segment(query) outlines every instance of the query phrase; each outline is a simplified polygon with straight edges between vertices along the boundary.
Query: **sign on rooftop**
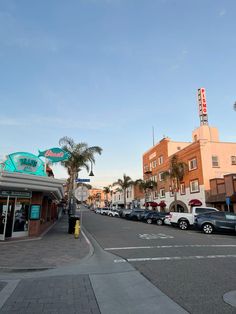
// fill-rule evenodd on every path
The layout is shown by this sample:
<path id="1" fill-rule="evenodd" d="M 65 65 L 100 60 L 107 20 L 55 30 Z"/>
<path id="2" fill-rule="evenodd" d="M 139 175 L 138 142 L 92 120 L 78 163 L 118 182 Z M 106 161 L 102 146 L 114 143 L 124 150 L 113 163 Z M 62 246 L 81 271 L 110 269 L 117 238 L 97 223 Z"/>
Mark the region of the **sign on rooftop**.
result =
<path id="1" fill-rule="evenodd" d="M 70 154 L 62 149 L 60 148 L 55 147 L 44 151 L 39 151 L 39 153 L 38 157 L 44 157 L 48 159 L 52 162 L 57 162 L 61 161 L 66 160 L 70 157 Z"/>

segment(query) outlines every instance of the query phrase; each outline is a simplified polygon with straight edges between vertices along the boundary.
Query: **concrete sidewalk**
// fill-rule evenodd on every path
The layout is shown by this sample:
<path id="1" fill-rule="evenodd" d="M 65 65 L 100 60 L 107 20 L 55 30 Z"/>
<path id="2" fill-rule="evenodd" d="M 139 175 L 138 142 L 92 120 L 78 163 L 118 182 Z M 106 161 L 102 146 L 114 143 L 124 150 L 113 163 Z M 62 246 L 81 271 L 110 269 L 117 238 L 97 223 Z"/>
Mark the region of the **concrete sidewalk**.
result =
<path id="1" fill-rule="evenodd" d="M 0 242 L 0 272 L 4 270 L 33 270 L 58 267 L 77 263 L 89 254 L 90 248 L 84 237 L 83 237 L 81 233 L 79 239 L 75 239 L 73 234 L 68 234 L 68 216 L 64 215 L 42 238 L 35 238 L 23 240 L 19 240 Z"/>

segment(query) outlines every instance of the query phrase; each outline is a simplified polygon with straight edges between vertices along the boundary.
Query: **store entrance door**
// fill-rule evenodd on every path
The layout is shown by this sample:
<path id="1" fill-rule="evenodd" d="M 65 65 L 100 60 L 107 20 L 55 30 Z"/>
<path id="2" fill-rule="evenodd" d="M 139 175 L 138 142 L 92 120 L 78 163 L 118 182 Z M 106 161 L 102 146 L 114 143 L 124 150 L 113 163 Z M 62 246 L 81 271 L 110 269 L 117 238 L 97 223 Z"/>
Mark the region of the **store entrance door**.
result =
<path id="1" fill-rule="evenodd" d="M 5 234 L 7 222 L 8 213 L 8 209 L 9 197 L 0 197 L 0 240 L 5 240 Z"/>
<path id="2" fill-rule="evenodd" d="M 9 196 L 8 204 L 7 217 L 5 233 L 5 238 L 10 237 L 12 236 L 13 226 L 13 221 L 15 206 L 15 198 L 10 198 Z"/>

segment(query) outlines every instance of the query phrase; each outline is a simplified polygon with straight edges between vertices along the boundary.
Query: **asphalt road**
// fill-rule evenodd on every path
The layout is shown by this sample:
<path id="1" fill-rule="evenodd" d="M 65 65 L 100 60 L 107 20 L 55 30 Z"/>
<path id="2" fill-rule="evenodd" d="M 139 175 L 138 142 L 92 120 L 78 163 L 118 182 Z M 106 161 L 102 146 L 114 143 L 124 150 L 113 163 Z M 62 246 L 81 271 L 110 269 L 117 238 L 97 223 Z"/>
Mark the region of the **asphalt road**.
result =
<path id="1" fill-rule="evenodd" d="M 135 222 L 117 218 L 113 218 L 96 214 L 92 212 L 83 212 L 83 227 L 93 236 L 103 249 L 117 255 L 116 263 L 130 263 L 157 287 L 182 307 L 190 313 L 211 313 L 218 314 L 236 313 L 236 308 L 229 305 L 223 301 L 223 295 L 228 292 L 236 289 L 236 235 L 220 234 L 206 235 L 193 230 L 182 231 L 176 228 L 169 226 L 164 226 L 150 225 L 140 222 Z"/>

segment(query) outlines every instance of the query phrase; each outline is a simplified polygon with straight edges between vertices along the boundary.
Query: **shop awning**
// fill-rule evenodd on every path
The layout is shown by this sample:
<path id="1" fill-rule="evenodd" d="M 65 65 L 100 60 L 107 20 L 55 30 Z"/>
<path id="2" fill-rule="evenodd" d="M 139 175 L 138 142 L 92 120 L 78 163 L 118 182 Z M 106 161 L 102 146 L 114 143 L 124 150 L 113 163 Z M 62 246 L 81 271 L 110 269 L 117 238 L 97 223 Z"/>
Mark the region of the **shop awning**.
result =
<path id="1" fill-rule="evenodd" d="M 197 199 L 193 199 L 189 201 L 188 205 L 191 206 L 201 206 L 202 204 L 203 203 L 199 200 Z"/>
<path id="2" fill-rule="evenodd" d="M 158 204 L 160 207 L 164 207 L 162 208 L 166 207 L 166 203 L 163 201 L 162 201 Z"/>
<path id="3" fill-rule="evenodd" d="M 158 205 L 158 203 L 154 202 L 147 202 L 143 205 L 146 207 L 146 206 L 157 207 Z"/>

